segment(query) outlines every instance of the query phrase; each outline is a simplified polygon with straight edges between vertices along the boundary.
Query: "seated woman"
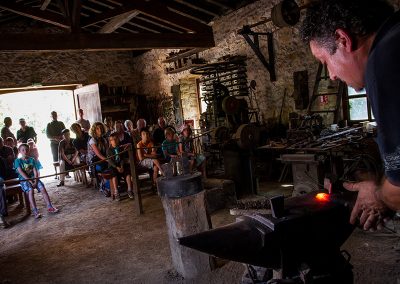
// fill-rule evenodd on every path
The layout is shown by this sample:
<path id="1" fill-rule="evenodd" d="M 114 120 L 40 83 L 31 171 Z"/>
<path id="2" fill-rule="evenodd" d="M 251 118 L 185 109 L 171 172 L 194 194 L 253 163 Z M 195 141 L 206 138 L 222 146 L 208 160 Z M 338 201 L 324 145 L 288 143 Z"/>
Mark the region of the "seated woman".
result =
<path id="1" fill-rule="evenodd" d="M 62 133 L 64 139 L 60 141 L 58 149 L 59 153 L 60 172 L 61 172 L 60 178 L 60 182 L 57 186 L 57 187 L 64 186 L 65 178 L 66 174 L 62 172 L 68 171 L 74 169 L 74 166 L 76 166 L 80 164 L 79 152 L 78 151 L 73 145 L 70 136 L 70 131 L 67 129 L 63 129 L 61 133 Z"/>
<path id="2" fill-rule="evenodd" d="M 131 174 L 129 164 L 124 163 L 124 157 L 127 153 L 120 153 L 124 150 L 119 146 L 118 134 L 114 132 L 110 134 L 109 139 L 109 147 L 107 150 L 107 157 L 114 156 L 108 160 L 109 168 L 112 172 L 113 176 L 111 179 L 111 183 L 112 199 L 120 200 L 120 196 L 118 192 L 118 179 L 121 175 L 124 177 L 127 185 L 127 193 L 130 199 L 134 198 L 132 191 L 132 185 Z"/>
<path id="3" fill-rule="evenodd" d="M 18 157 L 18 149 L 15 145 L 15 141 L 13 137 L 7 137 L 4 141 L 4 145 L 8 146 L 8 147 L 12 148 L 13 152 L 15 157 Z"/>
<path id="4" fill-rule="evenodd" d="M 81 127 L 78 123 L 73 123 L 70 128 L 72 132 L 76 135 L 76 138 L 72 140 L 72 142 L 74 146 L 79 152 L 79 154 L 81 161 L 86 161 L 86 157 L 88 150 L 88 142 L 90 138 L 88 133 L 84 132 Z"/>
<path id="5" fill-rule="evenodd" d="M 91 137 L 88 142 L 87 162 L 90 166 L 93 163 L 105 160 L 93 166 L 92 173 L 94 178 L 97 178 L 96 172 L 102 172 L 108 168 L 108 164 L 106 160 L 106 154 L 108 146 L 107 140 L 103 137 L 106 133 L 106 126 L 101 122 L 95 122 L 90 129 L 90 135 Z"/>
<path id="6" fill-rule="evenodd" d="M 167 163 L 171 161 L 171 159 L 177 158 L 178 156 L 178 143 L 175 138 L 175 132 L 171 127 L 167 127 L 165 130 L 165 135 L 166 139 L 164 140 L 162 144 L 162 148 L 165 160 Z"/>
<path id="7" fill-rule="evenodd" d="M 150 139 L 150 131 L 146 128 L 141 129 L 141 141 L 137 145 L 137 154 L 139 161 L 138 166 L 148 169 L 153 169 L 153 186 L 155 186 L 158 174 L 159 169 L 162 175 L 165 175 L 161 168 L 160 162 L 157 159 L 157 154 L 153 144 Z"/>
<path id="8" fill-rule="evenodd" d="M 132 139 L 128 133 L 124 131 L 124 126 L 122 121 L 121 120 L 117 120 L 115 123 L 114 127 L 115 131 L 114 132 L 119 141 L 119 145 L 122 147 L 129 146 L 127 145 L 132 144 Z"/>
<path id="9" fill-rule="evenodd" d="M 179 139 L 179 151 L 182 156 L 183 157 L 187 157 L 189 160 L 189 168 L 190 172 L 192 172 L 194 167 L 196 167 L 202 174 L 204 178 L 206 176 L 205 167 L 205 159 L 204 155 L 200 154 L 196 154 L 194 150 L 194 146 L 192 136 L 192 131 L 190 127 L 190 125 L 184 125 L 182 129 L 182 134 Z"/>

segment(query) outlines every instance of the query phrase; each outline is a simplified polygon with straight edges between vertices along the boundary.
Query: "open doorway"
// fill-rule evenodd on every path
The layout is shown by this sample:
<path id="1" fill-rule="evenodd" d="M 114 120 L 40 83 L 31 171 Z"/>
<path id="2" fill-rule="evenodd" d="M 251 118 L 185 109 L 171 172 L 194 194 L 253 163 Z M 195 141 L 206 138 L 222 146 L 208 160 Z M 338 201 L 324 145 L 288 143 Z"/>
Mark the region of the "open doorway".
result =
<path id="1" fill-rule="evenodd" d="M 50 112 L 54 110 L 58 113 L 58 120 L 64 122 L 65 126 L 69 128 L 72 123 L 76 121 L 75 107 L 74 102 L 73 90 L 31 90 L 27 91 L 23 91 L 0 94 L 0 125 L 3 126 L 4 117 L 11 117 L 13 123 L 10 129 L 16 135 L 17 130 L 20 129 L 19 119 L 24 118 L 28 126 L 32 126 L 37 134 L 37 145 L 39 153 L 39 159 L 44 168 L 41 171 L 41 175 L 45 175 L 54 173 L 53 163 L 49 140 L 46 136 L 46 126 L 51 120 Z"/>

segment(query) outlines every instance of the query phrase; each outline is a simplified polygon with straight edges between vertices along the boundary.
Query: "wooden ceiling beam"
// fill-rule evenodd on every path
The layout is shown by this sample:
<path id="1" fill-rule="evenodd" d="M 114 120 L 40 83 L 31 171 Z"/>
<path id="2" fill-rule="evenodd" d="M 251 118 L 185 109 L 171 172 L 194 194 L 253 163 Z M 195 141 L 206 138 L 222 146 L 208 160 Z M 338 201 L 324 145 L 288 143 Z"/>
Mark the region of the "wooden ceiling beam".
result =
<path id="1" fill-rule="evenodd" d="M 166 33 L 158 34 L 150 33 L 128 34 L 88 34 L 84 33 L 68 34 L 0 34 L 0 51 L 4 52 L 61 51 L 80 51 L 85 50 L 90 51 L 123 50 L 167 49 L 202 48 L 209 48 L 215 46 L 213 35 L 209 33 L 198 33 L 194 34 L 186 33 L 181 34 L 175 33 Z"/>
<path id="2" fill-rule="evenodd" d="M 221 8 L 228 10 L 231 10 L 235 8 L 235 6 L 233 6 L 228 2 L 230 1 L 224 0 L 204 0 L 207 2 L 220 7 Z"/>
<path id="3" fill-rule="evenodd" d="M 99 33 L 111 33 L 113 32 L 127 23 L 139 14 L 139 11 L 130 11 L 132 12 L 127 12 L 123 14 L 117 16 L 108 21 L 100 30 Z"/>
<path id="4" fill-rule="evenodd" d="M 186 6 L 199 11 L 215 17 L 219 16 L 218 10 L 217 12 L 215 8 L 216 7 L 212 7 L 207 3 L 202 3 L 197 0 L 196 1 L 188 0 L 173 0 L 175 1 Z"/>
<path id="5" fill-rule="evenodd" d="M 178 29 L 174 27 L 172 27 L 165 23 L 161 23 L 147 18 L 144 16 L 138 16 L 131 21 L 136 22 L 138 19 L 142 25 L 143 24 L 147 25 L 150 24 L 150 28 L 161 28 L 162 30 L 161 32 L 171 32 L 183 33 L 183 31 Z"/>
<path id="6" fill-rule="evenodd" d="M 167 5 L 160 1 L 150 0 L 146 2 L 139 1 L 123 0 L 123 6 L 107 11 L 98 15 L 94 16 L 82 23 L 82 27 L 86 27 L 95 23 L 112 18 L 121 14 L 135 10 L 139 11 L 143 14 L 169 24 L 176 27 L 182 28 L 189 32 L 212 32 L 212 28 L 207 25 L 200 23 L 197 21 L 187 18 L 172 11 L 168 9 Z"/>
<path id="7" fill-rule="evenodd" d="M 81 9 L 82 7 L 81 0 L 72 0 L 72 5 L 70 14 L 71 16 L 71 31 L 75 33 L 80 31 L 81 30 L 80 26 L 81 14 Z"/>
<path id="8" fill-rule="evenodd" d="M 45 10 L 46 10 L 51 1 L 52 0 L 43 0 L 43 3 L 41 5 L 40 10 L 44 11 Z"/>
<path id="9" fill-rule="evenodd" d="M 20 4 L 16 4 L 9 0 L 2 0 L 0 3 L 0 8 L 14 13 L 23 16 L 47 23 L 66 29 L 70 29 L 70 24 L 68 20 L 61 16 L 56 14 L 38 9 L 34 9 L 30 7 L 26 7 Z"/>

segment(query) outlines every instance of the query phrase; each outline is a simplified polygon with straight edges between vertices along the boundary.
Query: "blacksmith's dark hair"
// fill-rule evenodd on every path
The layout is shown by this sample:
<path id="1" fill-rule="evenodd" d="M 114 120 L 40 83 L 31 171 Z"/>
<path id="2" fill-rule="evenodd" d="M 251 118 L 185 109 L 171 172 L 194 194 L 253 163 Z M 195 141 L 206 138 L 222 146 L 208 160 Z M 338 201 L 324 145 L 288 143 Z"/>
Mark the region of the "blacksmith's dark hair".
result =
<path id="1" fill-rule="evenodd" d="M 376 32 L 386 19 L 393 14 L 394 8 L 386 0 L 320 0 L 312 4 L 307 10 L 305 18 L 300 29 L 302 38 L 307 44 L 312 40 L 317 42 L 320 45 L 328 49 L 331 54 L 335 53 L 337 48 L 335 40 L 336 40 L 335 32 L 338 28 L 348 32 L 356 44 L 358 39 L 368 36 Z"/>

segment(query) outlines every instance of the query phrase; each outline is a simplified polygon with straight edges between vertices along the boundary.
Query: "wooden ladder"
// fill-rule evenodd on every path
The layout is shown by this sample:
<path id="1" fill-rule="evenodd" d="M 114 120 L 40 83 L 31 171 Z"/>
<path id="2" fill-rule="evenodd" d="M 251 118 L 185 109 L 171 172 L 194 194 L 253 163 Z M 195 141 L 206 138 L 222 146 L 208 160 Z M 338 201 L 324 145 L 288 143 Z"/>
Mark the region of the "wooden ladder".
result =
<path id="1" fill-rule="evenodd" d="M 316 114 L 328 114 L 328 117 L 333 116 L 331 123 L 336 124 L 339 119 L 341 110 L 340 108 L 342 99 L 345 89 L 345 84 L 341 81 L 331 81 L 329 78 L 329 73 L 327 67 L 321 63 L 320 63 L 318 67 L 315 83 L 312 96 L 309 104 L 308 111 L 309 115 Z M 318 104 L 317 99 L 321 99 L 319 105 L 324 104 L 328 105 L 330 100 L 329 97 L 336 96 L 335 104 L 327 109 L 316 108 L 316 104 Z M 320 85 L 324 82 L 325 86 Z M 325 123 L 330 124 L 328 121 Z"/>

